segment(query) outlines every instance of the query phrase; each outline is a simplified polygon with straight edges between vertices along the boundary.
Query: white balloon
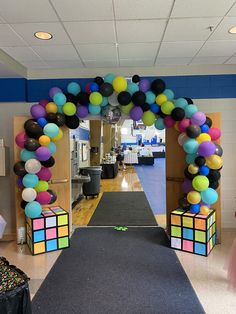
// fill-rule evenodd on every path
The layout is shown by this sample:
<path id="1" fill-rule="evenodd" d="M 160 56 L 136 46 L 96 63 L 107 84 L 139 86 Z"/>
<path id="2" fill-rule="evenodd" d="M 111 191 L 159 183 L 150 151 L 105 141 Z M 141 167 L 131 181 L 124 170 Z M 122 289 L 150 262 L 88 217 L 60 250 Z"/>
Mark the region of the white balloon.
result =
<path id="1" fill-rule="evenodd" d="M 108 97 L 108 101 L 111 106 L 119 106 L 119 103 L 117 99 L 118 94 L 117 92 L 113 92 L 113 93 L 112 95 Z"/>
<path id="2" fill-rule="evenodd" d="M 41 168 L 41 163 L 36 159 L 29 159 L 25 164 L 25 168 L 28 173 L 35 174 L 39 172 Z"/>
<path id="3" fill-rule="evenodd" d="M 22 199 L 27 202 L 31 202 L 35 200 L 37 195 L 37 192 L 32 188 L 25 188 L 22 192 Z"/>
<path id="4" fill-rule="evenodd" d="M 190 138 L 184 133 L 181 133 L 178 137 L 178 142 L 180 146 L 183 146 L 184 142 Z"/>

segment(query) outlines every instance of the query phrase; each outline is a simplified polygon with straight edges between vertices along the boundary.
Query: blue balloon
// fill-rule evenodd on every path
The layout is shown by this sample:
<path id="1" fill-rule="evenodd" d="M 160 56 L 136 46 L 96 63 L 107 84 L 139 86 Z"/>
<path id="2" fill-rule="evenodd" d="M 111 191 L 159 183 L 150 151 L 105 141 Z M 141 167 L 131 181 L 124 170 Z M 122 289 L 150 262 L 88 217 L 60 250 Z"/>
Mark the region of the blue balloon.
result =
<path id="1" fill-rule="evenodd" d="M 89 104 L 88 108 L 89 112 L 90 113 L 94 115 L 96 115 L 100 114 L 101 110 L 101 106 L 100 106 Z"/>
<path id="2" fill-rule="evenodd" d="M 103 97 L 103 98 L 102 102 L 100 106 L 102 107 L 106 107 L 104 106 L 108 105 L 108 97 Z"/>
<path id="3" fill-rule="evenodd" d="M 209 174 L 210 170 L 207 166 L 203 166 L 199 167 L 199 173 L 202 175 L 207 176 Z"/>
<path id="4" fill-rule="evenodd" d="M 165 89 L 163 93 L 164 94 L 165 94 L 168 99 L 169 100 L 173 100 L 174 98 L 174 92 L 173 91 L 169 89 Z"/>
<path id="5" fill-rule="evenodd" d="M 47 147 L 51 153 L 52 154 L 54 154 L 56 151 L 56 144 L 52 142 L 50 142 L 47 146 Z"/>
<path id="6" fill-rule="evenodd" d="M 56 105 L 59 106 L 63 106 L 66 102 L 67 101 L 66 97 L 63 93 L 59 92 L 60 93 L 56 93 L 53 97 L 53 100 Z"/>
<path id="7" fill-rule="evenodd" d="M 163 119 L 159 117 L 155 122 L 155 127 L 156 129 L 161 130 L 165 129 L 164 120 Z"/>
<path id="8" fill-rule="evenodd" d="M 188 103 L 186 99 L 182 98 L 177 98 L 179 99 L 174 100 L 174 104 L 176 108 L 177 107 L 184 109 L 187 105 L 188 107 Z"/>
<path id="9" fill-rule="evenodd" d="M 59 127 L 54 123 L 48 123 L 43 129 L 44 134 L 52 138 L 57 136 L 59 132 Z"/>
<path id="10" fill-rule="evenodd" d="M 33 202 L 29 202 L 25 207 L 25 215 L 30 218 L 35 218 L 40 217 L 42 210 L 42 208 L 39 202 L 35 201 L 31 201 Z"/>
<path id="11" fill-rule="evenodd" d="M 42 117 L 38 119 L 37 122 L 42 128 L 48 123 L 46 119 Z"/>
<path id="12" fill-rule="evenodd" d="M 185 141 L 183 145 L 183 148 L 185 152 L 189 154 L 193 154 L 197 152 L 199 146 L 198 142 L 194 139 L 189 139 Z"/>
<path id="13" fill-rule="evenodd" d="M 110 73 L 106 75 L 105 74 L 104 81 L 105 82 L 112 84 L 113 80 L 115 79 L 115 75 L 111 73 Z"/>
<path id="14" fill-rule="evenodd" d="M 26 162 L 26 161 L 30 159 L 34 159 L 35 157 L 35 152 L 26 150 L 27 149 L 22 149 L 24 150 L 21 150 L 20 154 L 20 158 L 21 160 Z"/>
<path id="15" fill-rule="evenodd" d="M 99 87 L 97 83 L 91 83 L 90 86 L 90 91 L 93 92 L 99 91 Z"/>
<path id="16" fill-rule="evenodd" d="M 127 88 L 127 90 L 126 91 L 130 93 L 132 96 L 135 92 L 139 91 L 139 89 L 138 85 L 132 82 L 133 83 L 128 83 Z"/>
<path id="17" fill-rule="evenodd" d="M 22 181 L 23 185 L 27 188 L 33 188 L 38 184 L 39 180 L 38 176 L 35 174 L 27 174 L 23 177 Z"/>
<path id="18" fill-rule="evenodd" d="M 196 105 L 192 104 L 189 105 L 184 108 L 185 112 L 185 116 L 188 118 L 191 118 L 194 113 L 198 112 L 198 109 Z"/>
<path id="19" fill-rule="evenodd" d="M 150 105 L 150 110 L 154 113 L 158 113 L 160 109 L 160 107 L 155 103 L 154 103 Z"/>
<path id="20" fill-rule="evenodd" d="M 200 204 L 193 204 L 191 205 L 190 206 L 190 212 L 194 214 L 198 214 L 200 210 Z"/>
<path id="21" fill-rule="evenodd" d="M 207 188 L 207 189 L 201 192 L 200 192 L 203 203 L 204 202 L 211 205 L 215 203 L 218 199 L 218 194 L 215 190 L 211 188 Z"/>
<path id="22" fill-rule="evenodd" d="M 209 129 L 209 126 L 205 124 L 204 123 L 201 127 L 200 125 L 201 131 L 203 133 L 208 133 Z"/>
<path id="23" fill-rule="evenodd" d="M 194 164 L 195 159 L 197 156 L 197 154 L 187 154 L 186 157 L 186 162 L 189 164 Z"/>
<path id="24" fill-rule="evenodd" d="M 75 96 L 79 95 L 78 94 L 81 90 L 80 86 L 79 84 L 75 82 L 72 82 L 68 84 L 67 89 L 68 93 L 70 93 L 74 95 Z"/>

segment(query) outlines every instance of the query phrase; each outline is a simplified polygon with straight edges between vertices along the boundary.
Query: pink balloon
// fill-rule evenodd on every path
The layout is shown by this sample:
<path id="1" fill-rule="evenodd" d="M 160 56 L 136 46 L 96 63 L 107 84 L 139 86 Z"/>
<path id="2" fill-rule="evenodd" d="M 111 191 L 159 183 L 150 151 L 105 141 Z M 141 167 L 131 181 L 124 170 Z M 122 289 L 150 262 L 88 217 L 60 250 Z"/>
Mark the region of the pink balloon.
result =
<path id="1" fill-rule="evenodd" d="M 91 83 L 87 83 L 85 87 L 85 92 L 89 94 L 91 93 L 90 86 Z"/>
<path id="2" fill-rule="evenodd" d="M 50 169 L 45 167 L 42 167 L 40 171 L 37 173 L 37 177 L 38 176 L 40 180 L 49 181 L 51 179 L 52 175 L 52 173 Z"/>
<path id="3" fill-rule="evenodd" d="M 41 107 L 46 107 L 46 106 L 49 102 L 47 99 L 43 99 L 39 101 L 39 105 L 43 106 Z"/>
<path id="4" fill-rule="evenodd" d="M 176 121 L 171 118 L 173 117 L 169 116 L 166 116 L 164 119 L 164 123 L 167 128 L 173 127 L 175 125 Z"/>
<path id="5" fill-rule="evenodd" d="M 21 148 L 24 148 L 24 145 L 25 141 L 28 137 L 25 132 L 21 132 L 17 134 L 15 140 L 16 144 Z"/>
<path id="6" fill-rule="evenodd" d="M 37 193 L 37 195 L 36 200 L 42 205 L 49 204 L 51 200 L 51 196 L 49 192 L 45 191 Z"/>
<path id="7" fill-rule="evenodd" d="M 221 134 L 221 133 L 220 129 L 216 128 L 210 128 L 208 132 L 208 133 L 211 137 L 211 140 L 214 141 L 220 138 Z"/>
<path id="8" fill-rule="evenodd" d="M 178 127 L 181 133 L 185 132 L 186 129 L 191 123 L 190 119 L 186 118 L 183 119 L 183 120 L 179 122 Z"/>

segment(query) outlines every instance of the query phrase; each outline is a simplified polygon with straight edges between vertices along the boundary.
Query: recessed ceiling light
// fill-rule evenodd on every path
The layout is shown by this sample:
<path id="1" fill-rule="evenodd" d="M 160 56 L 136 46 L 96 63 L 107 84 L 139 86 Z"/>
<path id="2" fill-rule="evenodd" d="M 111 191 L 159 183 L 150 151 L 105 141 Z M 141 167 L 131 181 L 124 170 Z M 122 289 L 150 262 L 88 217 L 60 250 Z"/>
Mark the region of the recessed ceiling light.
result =
<path id="1" fill-rule="evenodd" d="M 227 31 L 231 34 L 236 34 L 236 26 L 232 27 Z"/>
<path id="2" fill-rule="evenodd" d="M 53 36 L 51 36 L 53 35 L 47 32 L 39 31 L 37 32 L 35 32 L 34 35 L 36 38 L 43 40 L 48 40 L 52 39 Z"/>

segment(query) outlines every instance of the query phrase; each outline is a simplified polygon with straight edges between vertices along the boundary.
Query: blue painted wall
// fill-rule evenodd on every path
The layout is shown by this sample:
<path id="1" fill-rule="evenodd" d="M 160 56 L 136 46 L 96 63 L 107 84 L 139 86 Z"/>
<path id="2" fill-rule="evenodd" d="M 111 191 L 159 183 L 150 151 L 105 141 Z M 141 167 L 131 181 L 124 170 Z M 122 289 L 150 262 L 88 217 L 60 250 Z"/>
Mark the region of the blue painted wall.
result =
<path id="1" fill-rule="evenodd" d="M 87 129 L 85 129 L 81 127 L 78 127 L 80 128 L 70 130 L 71 132 L 71 136 L 79 139 L 80 140 L 89 141 L 90 137 L 90 131 Z"/>

